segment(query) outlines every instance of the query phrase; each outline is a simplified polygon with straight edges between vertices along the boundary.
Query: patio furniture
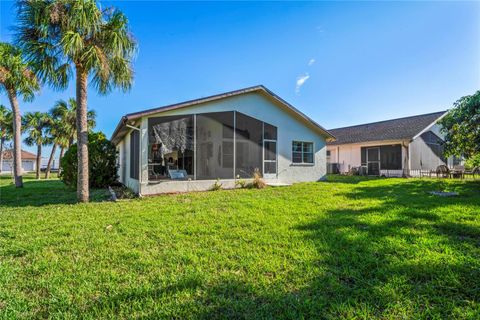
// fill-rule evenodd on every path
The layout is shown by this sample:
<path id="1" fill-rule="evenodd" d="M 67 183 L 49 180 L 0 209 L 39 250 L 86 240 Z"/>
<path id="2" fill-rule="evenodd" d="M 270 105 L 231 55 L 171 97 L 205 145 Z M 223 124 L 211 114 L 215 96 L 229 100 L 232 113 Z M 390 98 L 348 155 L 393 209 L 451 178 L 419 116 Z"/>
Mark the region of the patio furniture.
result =
<path id="1" fill-rule="evenodd" d="M 464 173 L 464 175 L 471 175 L 473 179 L 476 179 L 476 177 L 480 177 L 480 167 L 475 167 L 470 170 L 466 170 Z"/>
<path id="2" fill-rule="evenodd" d="M 437 178 L 441 177 L 442 178 L 447 178 L 451 177 L 450 171 L 448 167 L 445 165 L 441 165 L 437 167 L 436 172 Z"/>
<path id="3" fill-rule="evenodd" d="M 456 165 L 450 172 L 452 178 L 459 178 L 463 179 L 464 178 L 465 168 L 464 166 L 460 165 Z"/>

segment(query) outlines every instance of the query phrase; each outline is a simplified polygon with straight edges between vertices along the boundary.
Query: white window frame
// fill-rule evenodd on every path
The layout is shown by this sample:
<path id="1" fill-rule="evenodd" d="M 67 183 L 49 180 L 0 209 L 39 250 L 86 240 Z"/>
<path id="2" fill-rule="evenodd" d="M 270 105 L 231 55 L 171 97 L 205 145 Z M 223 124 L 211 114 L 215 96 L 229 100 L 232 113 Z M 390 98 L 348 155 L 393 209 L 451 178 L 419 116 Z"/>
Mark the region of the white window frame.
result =
<path id="1" fill-rule="evenodd" d="M 311 166 L 315 165 L 315 145 L 313 141 L 306 141 L 296 140 L 292 140 L 291 149 L 291 161 L 292 165 L 306 165 Z M 301 143 L 302 145 L 301 158 L 302 161 L 300 162 L 294 162 L 293 159 L 293 153 L 294 155 L 293 147 L 294 143 Z M 305 153 L 304 148 L 304 144 L 306 144 L 308 143 L 312 145 L 312 162 L 304 162 L 304 155 Z"/>

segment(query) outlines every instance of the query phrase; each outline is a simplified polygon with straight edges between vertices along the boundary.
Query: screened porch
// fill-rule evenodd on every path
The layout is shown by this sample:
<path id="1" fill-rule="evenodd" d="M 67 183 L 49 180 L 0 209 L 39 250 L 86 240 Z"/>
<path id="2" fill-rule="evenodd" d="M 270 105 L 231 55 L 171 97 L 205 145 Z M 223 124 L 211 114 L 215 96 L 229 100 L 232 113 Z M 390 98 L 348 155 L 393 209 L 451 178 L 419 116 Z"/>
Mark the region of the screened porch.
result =
<path id="1" fill-rule="evenodd" d="M 148 176 L 149 182 L 158 182 L 168 180 L 201 180 L 251 178 L 256 170 L 265 178 L 274 178 L 277 174 L 277 128 L 270 124 L 235 111 L 154 117 L 148 119 Z"/>

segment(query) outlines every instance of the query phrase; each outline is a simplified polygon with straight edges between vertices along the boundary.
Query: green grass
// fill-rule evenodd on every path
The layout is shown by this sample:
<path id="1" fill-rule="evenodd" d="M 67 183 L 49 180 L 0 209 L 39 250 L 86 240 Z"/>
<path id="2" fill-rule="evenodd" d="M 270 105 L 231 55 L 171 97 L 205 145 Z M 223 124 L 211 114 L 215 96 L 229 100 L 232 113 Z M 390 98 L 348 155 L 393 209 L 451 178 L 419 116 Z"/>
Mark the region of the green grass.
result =
<path id="1" fill-rule="evenodd" d="M 330 177 L 329 182 L 298 184 L 290 187 L 223 191 L 159 196 L 118 202 L 102 202 L 106 191 L 95 190 L 95 202 L 75 205 L 75 192 L 66 188 L 57 180 L 42 181 L 26 180 L 24 190 L 15 190 L 7 178 L 0 179 L 0 317 L 5 319 L 28 318 L 106 318 L 208 318 L 291 318 L 360 318 L 364 319 L 459 318 L 479 319 L 480 312 L 480 184 L 476 182 L 400 179 L 373 179 Z M 432 190 L 459 191 L 459 197 L 443 198 L 427 194 Z"/>

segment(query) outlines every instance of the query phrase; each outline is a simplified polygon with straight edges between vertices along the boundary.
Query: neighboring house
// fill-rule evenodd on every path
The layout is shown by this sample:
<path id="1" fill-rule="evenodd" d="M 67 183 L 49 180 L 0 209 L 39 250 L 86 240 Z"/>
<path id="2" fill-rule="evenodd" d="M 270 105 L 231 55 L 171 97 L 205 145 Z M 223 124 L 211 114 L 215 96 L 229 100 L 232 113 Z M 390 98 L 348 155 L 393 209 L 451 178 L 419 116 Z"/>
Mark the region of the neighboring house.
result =
<path id="1" fill-rule="evenodd" d="M 36 169 L 36 155 L 27 151 L 23 150 L 21 151 L 22 163 L 22 169 L 24 172 L 35 171 Z M 13 170 L 13 150 L 5 150 L 3 153 L 3 160 L 2 171 L 3 173 L 8 172 L 12 172 Z"/>
<path id="2" fill-rule="evenodd" d="M 224 188 L 234 188 L 236 179 L 250 179 L 257 169 L 268 183 L 291 183 L 303 181 L 315 181 L 323 179 L 326 174 L 326 140 L 334 138 L 329 132 L 288 103 L 263 86 L 256 86 L 248 88 L 180 103 L 128 114 L 121 119 L 111 138 L 118 150 L 119 180 L 126 185 L 142 195 L 201 190 L 209 190 L 218 178 Z"/>
<path id="3" fill-rule="evenodd" d="M 51 170 L 56 171 L 54 170 L 58 170 L 60 161 L 59 162 L 59 158 L 53 158 L 51 164 Z M 46 169 L 48 165 L 49 157 L 47 157 L 41 159 L 41 169 L 42 171 Z"/>
<path id="4" fill-rule="evenodd" d="M 446 113 L 446 111 L 432 113 L 341 128 L 329 130 L 337 139 L 328 143 L 327 152 L 328 171 L 334 173 L 338 172 L 343 173 L 349 172 L 354 167 L 369 175 L 394 176 L 401 176 L 418 175 L 420 170 L 435 170 L 438 166 L 443 164 L 453 166 L 452 159 L 445 159 L 442 146 L 443 136 L 437 123 Z"/>

